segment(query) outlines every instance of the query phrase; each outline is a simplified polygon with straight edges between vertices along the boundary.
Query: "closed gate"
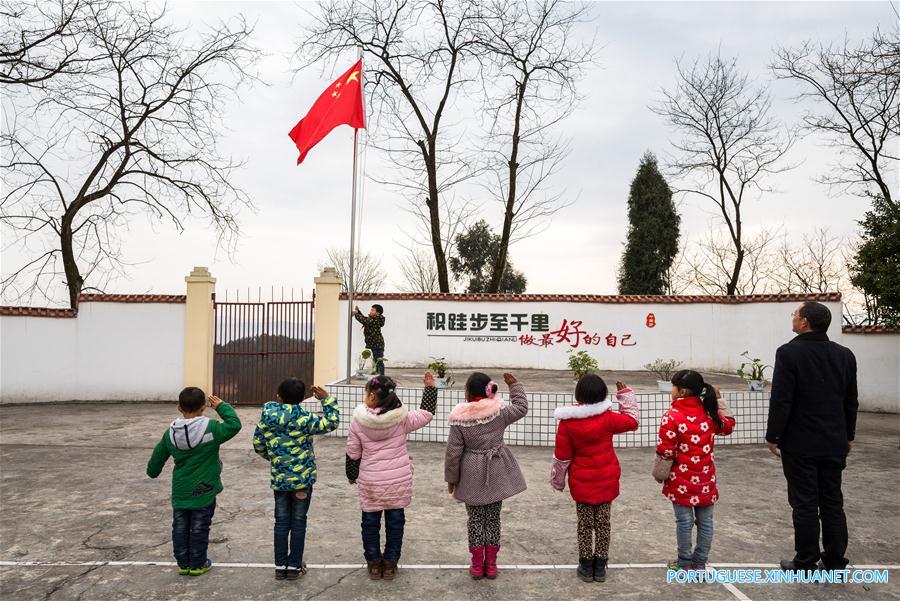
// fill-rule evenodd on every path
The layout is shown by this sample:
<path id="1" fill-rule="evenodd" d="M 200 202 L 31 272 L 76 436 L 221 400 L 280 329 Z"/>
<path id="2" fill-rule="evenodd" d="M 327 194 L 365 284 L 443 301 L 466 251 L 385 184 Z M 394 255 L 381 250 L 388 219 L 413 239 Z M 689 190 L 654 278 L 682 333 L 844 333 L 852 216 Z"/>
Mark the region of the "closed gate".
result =
<path id="1" fill-rule="evenodd" d="M 309 387 L 313 384 L 314 333 L 313 316 L 315 295 L 310 301 L 254 302 L 215 302 L 215 328 L 213 382 L 213 393 L 231 404 L 260 404 L 275 399 L 275 392 L 280 382 L 287 377 L 299 377 Z"/>

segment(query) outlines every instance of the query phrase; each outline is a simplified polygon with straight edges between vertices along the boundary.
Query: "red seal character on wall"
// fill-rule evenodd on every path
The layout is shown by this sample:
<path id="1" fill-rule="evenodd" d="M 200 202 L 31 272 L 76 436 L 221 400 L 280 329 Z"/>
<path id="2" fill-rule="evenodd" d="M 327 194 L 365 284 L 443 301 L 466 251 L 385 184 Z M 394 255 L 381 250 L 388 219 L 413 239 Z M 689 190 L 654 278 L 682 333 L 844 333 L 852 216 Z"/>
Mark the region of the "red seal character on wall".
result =
<path id="1" fill-rule="evenodd" d="M 651 328 L 655 327 L 656 325 L 656 321 L 655 314 L 651 312 L 647 314 L 646 321 L 646 327 Z"/>

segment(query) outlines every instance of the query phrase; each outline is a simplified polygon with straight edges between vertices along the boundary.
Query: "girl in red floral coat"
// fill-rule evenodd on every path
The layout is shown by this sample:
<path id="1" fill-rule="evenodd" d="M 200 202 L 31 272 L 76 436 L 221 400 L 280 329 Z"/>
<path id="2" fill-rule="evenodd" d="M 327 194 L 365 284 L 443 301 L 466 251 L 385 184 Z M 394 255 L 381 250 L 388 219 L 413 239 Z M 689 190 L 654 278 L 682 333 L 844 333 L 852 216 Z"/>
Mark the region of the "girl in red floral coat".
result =
<path id="1" fill-rule="evenodd" d="M 576 502 L 579 557 L 578 577 L 584 581 L 605 582 L 610 536 L 610 504 L 619 494 L 619 481 L 621 470 L 612 443 L 613 435 L 638 429 L 639 412 L 633 391 L 621 382 L 616 382 L 619 411 L 611 411 L 612 402 L 607 399 L 607 386 L 600 376 L 591 374 L 580 378 L 575 390 L 576 405 L 557 408 L 553 415 L 560 421 L 557 431 L 551 475 L 551 484 L 556 490 L 563 491 L 567 471 L 571 495 Z"/>
<path id="2" fill-rule="evenodd" d="M 718 390 L 704 382 L 702 375 L 693 370 L 680 370 L 672 378 L 672 407 L 661 417 L 658 443 L 656 451 L 660 461 L 673 461 L 661 492 L 673 503 L 676 520 L 678 559 L 669 564 L 670 569 L 693 569 L 704 570 L 712 542 L 713 532 L 713 508 L 718 498 L 713 448 L 715 435 L 727 436 L 732 433 L 735 422 L 724 402 L 720 403 Z M 693 526 L 697 523 L 697 541 L 692 550 Z"/>

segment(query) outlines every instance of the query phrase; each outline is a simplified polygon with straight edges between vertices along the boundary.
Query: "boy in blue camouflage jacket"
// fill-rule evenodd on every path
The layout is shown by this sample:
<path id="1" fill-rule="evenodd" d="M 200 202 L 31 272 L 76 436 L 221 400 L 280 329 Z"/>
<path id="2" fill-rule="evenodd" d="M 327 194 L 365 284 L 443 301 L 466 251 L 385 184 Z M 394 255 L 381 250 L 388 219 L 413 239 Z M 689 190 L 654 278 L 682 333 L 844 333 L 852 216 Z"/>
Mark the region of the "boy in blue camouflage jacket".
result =
<path id="1" fill-rule="evenodd" d="M 265 403 L 253 439 L 254 451 L 270 462 L 271 484 L 275 499 L 274 550 L 277 579 L 296 579 L 306 573 L 303 557 L 307 515 L 317 474 L 312 436 L 330 432 L 339 425 L 339 411 L 337 402 L 325 389 L 313 386 L 312 393 L 322 403 L 323 417 L 312 413 L 300 406 L 305 394 L 305 384 L 297 378 L 289 378 L 279 385 L 277 395 L 279 401 Z"/>

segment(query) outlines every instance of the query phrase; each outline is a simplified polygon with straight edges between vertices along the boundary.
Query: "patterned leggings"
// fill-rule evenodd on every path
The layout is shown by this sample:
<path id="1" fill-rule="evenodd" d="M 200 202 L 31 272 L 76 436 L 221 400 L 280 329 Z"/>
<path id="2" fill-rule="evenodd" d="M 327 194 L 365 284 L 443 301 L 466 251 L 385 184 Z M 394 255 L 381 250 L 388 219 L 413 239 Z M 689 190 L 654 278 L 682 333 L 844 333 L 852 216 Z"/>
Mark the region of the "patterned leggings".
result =
<path id="1" fill-rule="evenodd" d="M 580 559 L 608 559 L 608 553 L 610 541 L 610 511 L 611 503 L 592 504 L 576 503 L 577 519 L 577 536 Z"/>
<path id="2" fill-rule="evenodd" d="M 468 516 L 468 538 L 470 547 L 477 547 L 487 545 L 499 546 L 501 529 L 500 517 L 502 501 L 485 505 L 466 505 Z"/>

